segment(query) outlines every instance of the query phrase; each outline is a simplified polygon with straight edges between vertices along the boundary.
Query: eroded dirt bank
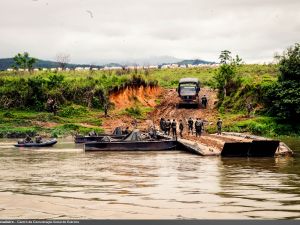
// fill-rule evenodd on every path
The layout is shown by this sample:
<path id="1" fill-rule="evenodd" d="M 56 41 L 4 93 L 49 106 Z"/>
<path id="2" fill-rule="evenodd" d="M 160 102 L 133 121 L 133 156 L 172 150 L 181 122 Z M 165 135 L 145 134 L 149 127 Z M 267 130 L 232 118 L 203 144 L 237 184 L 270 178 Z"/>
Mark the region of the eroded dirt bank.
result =
<path id="1" fill-rule="evenodd" d="M 185 124 L 184 134 L 184 138 L 198 142 L 219 149 L 223 148 L 224 141 L 237 141 L 227 137 L 220 137 L 215 135 L 211 135 L 205 132 L 202 137 L 196 137 L 187 133 L 187 121 L 190 116 L 194 119 L 199 117 L 205 121 L 205 125 L 209 124 L 214 126 L 216 124 L 218 112 L 215 107 L 215 103 L 217 102 L 217 93 L 211 89 L 203 87 L 200 93 L 200 97 L 205 94 L 208 98 L 208 106 L 206 109 L 202 108 L 178 108 L 176 106 L 179 101 L 178 95 L 175 89 L 149 88 L 140 87 L 139 89 L 126 89 L 123 91 L 110 96 L 110 100 L 115 104 L 115 110 L 111 111 L 110 117 L 104 120 L 103 127 L 107 132 L 112 132 L 115 126 L 129 127 L 133 128 L 134 118 L 120 113 L 120 110 L 133 106 L 137 103 L 148 107 L 153 107 L 153 111 L 149 113 L 146 119 L 137 119 L 137 127 L 142 130 L 147 130 L 153 123 L 158 128 L 160 118 L 170 119 L 183 120 Z"/>
<path id="2" fill-rule="evenodd" d="M 123 109 L 134 106 L 137 102 L 143 106 L 153 107 L 157 106 L 155 101 L 161 94 L 163 90 L 162 88 L 158 87 L 152 87 L 148 86 L 148 87 L 141 86 L 138 88 L 131 88 L 127 87 L 126 89 L 116 93 L 111 94 L 109 98 L 111 102 L 113 102 L 117 110 Z"/>

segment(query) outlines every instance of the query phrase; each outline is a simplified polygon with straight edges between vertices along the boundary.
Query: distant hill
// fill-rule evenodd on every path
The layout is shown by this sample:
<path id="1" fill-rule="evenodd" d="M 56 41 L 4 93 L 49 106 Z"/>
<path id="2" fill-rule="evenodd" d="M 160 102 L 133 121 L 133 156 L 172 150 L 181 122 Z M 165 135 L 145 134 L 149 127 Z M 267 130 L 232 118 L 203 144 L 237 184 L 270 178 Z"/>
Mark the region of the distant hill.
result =
<path id="1" fill-rule="evenodd" d="M 120 67 L 124 66 L 118 63 L 110 63 L 103 66 L 112 67 Z"/>
<path id="2" fill-rule="evenodd" d="M 139 65 L 140 66 L 158 65 L 164 64 L 177 63 L 177 62 L 183 60 L 174 57 L 168 56 L 156 56 L 158 57 L 153 57 L 143 58 L 133 59 L 117 61 L 116 62 L 122 65 L 133 66 Z"/>
<path id="3" fill-rule="evenodd" d="M 13 63 L 14 65 L 14 60 L 11 58 L 2 58 L 4 59 L 0 59 L 0 70 L 6 70 L 8 68 L 12 67 Z"/>
<path id="4" fill-rule="evenodd" d="M 204 64 L 213 64 L 216 62 L 207 61 L 199 59 L 193 59 L 189 60 L 183 60 L 179 62 L 176 63 L 180 65 L 185 65 L 189 64 L 193 65 Z"/>
<path id="5" fill-rule="evenodd" d="M 92 67 L 101 68 L 105 66 L 111 67 L 132 66 L 138 65 L 142 66 L 157 65 L 162 65 L 166 64 L 175 63 L 180 65 L 193 64 L 191 65 L 204 64 L 213 64 L 214 62 L 207 61 L 199 59 L 196 59 L 184 60 L 173 57 L 167 56 L 162 56 L 160 57 L 154 57 L 135 60 L 131 60 L 126 62 L 124 61 L 117 61 L 114 63 L 111 62 L 104 65 L 99 66 L 101 65 L 79 64 L 67 64 L 68 69 L 69 68 L 82 67 Z M 56 68 L 58 67 L 58 63 L 54 61 L 44 60 L 38 59 L 36 64 L 35 62 L 34 67 L 35 68 Z M 6 70 L 14 65 L 14 61 L 13 58 L 2 58 L 4 59 L 0 59 L 0 70 Z"/>
<path id="6" fill-rule="evenodd" d="M 34 68 L 56 68 L 59 66 L 57 62 L 46 60 L 37 59 L 37 61 L 34 65 Z M 4 59 L 0 59 L 0 70 L 7 70 L 8 68 L 12 68 L 13 64 L 14 66 L 14 62 L 13 58 L 2 58 Z M 90 66 L 99 68 L 103 66 L 96 65 L 84 64 L 67 64 L 66 68 L 67 66 L 68 68 L 83 67 L 90 67 Z"/>

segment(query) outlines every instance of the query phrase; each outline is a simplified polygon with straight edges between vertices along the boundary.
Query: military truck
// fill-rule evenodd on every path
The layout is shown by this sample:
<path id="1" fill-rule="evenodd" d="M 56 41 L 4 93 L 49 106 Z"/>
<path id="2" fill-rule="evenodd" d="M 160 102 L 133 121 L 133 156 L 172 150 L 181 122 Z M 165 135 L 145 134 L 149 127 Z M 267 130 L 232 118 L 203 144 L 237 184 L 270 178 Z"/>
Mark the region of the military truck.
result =
<path id="1" fill-rule="evenodd" d="M 196 78 L 183 78 L 179 80 L 177 91 L 179 95 L 180 99 L 178 107 L 184 106 L 188 106 L 199 107 L 200 105 L 199 95 L 200 89 L 200 83 L 198 79 Z"/>

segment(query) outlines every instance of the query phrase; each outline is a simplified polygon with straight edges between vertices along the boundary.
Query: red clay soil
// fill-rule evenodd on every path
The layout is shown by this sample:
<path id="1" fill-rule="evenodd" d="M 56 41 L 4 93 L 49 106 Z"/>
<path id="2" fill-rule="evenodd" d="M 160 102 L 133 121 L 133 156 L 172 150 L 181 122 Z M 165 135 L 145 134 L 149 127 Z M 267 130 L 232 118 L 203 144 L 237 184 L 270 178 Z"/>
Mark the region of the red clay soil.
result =
<path id="1" fill-rule="evenodd" d="M 162 91 L 163 90 L 159 87 L 144 87 L 142 86 L 138 88 L 129 88 L 127 87 L 126 89 L 116 93 L 110 95 L 109 100 L 115 104 L 115 108 L 119 110 L 131 107 L 137 102 L 142 105 L 145 106 L 152 107 L 156 106 L 156 102 L 155 101 L 160 95 Z"/>
<path id="2" fill-rule="evenodd" d="M 126 115 L 120 115 L 118 112 L 123 109 L 134 106 L 137 102 L 145 106 L 154 107 L 154 109 L 148 116 L 147 120 L 137 120 L 137 127 L 142 130 L 146 130 L 154 123 L 157 128 L 159 127 L 159 122 L 160 118 L 171 119 L 176 119 L 177 123 L 181 119 L 185 122 L 185 128 L 183 134 L 185 139 L 196 141 L 208 146 L 214 147 L 221 150 L 224 142 L 231 142 L 236 140 L 226 137 L 210 135 L 205 133 L 199 138 L 197 138 L 193 135 L 188 135 L 187 130 L 187 121 L 190 116 L 192 119 L 201 118 L 207 124 L 216 124 L 218 114 L 214 104 L 217 102 L 217 93 L 209 88 L 202 88 L 199 94 L 200 96 L 206 95 L 208 99 L 208 106 L 206 109 L 202 108 L 180 108 L 176 107 L 179 102 L 179 98 L 175 89 L 147 88 L 142 87 L 136 90 L 130 89 L 126 89 L 123 91 L 110 96 L 110 100 L 115 104 L 115 110 L 110 112 L 109 111 L 110 117 L 104 119 L 103 126 L 106 132 L 111 132 L 115 127 L 120 126 L 124 128 L 128 126 L 133 130 L 134 118 Z M 156 98 L 161 100 L 160 104 L 156 105 Z"/>
<path id="3" fill-rule="evenodd" d="M 119 92 L 112 94 L 109 98 L 112 103 L 114 103 L 115 109 L 108 112 L 109 116 L 106 118 L 104 118 L 104 115 L 102 116 L 103 120 L 103 126 L 102 126 L 107 133 L 111 133 L 115 127 L 121 126 L 124 130 L 127 126 L 133 129 L 135 123 L 135 119 L 127 115 L 120 114 L 121 111 L 127 108 L 134 106 L 138 103 L 140 105 L 148 107 L 155 107 L 157 103 L 156 104 L 156 100 L 160 98 L 162 91 L 161 87 L 142 87 L 138 88 L 127 88 Z M 145 130 L 151 125 L 150 121 L 146 120 L 136 120 L 138 129 Z"/>

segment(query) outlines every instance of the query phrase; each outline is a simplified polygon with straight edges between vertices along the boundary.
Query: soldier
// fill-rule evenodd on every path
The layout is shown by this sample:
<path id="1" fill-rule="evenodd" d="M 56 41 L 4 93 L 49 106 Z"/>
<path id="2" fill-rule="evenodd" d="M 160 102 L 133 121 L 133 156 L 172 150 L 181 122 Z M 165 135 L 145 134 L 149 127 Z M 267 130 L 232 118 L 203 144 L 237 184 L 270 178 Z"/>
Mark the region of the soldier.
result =
<path id="1" fill-rule="evenodd" d="M 42 143 L 42 137 L 39 135 L 38 134 L 35 138 L 35 142 L 38 143 Z"/>
<path id="2" fill-rule="evenodd" d="M 160 127 L 161 131 L 165 133 L 165 120 L 166 119 L 162 118 L 160 120 Z"/>
<path id="3" fill-rule="evenodd" d="M 217 125 L 217 135 L 221 135 L 222 126 L 222 122 L 221 118 L 218 118 Z"/>
<path id="4" fill-rule="evenodd" d="M 196 137 L 200 136 L 198 137 L 202 136 L 201 135 L 203 124 L 202 120 L 200 118 L 196 118 L 198 119 L 195 121 Z"/>
<path id="5" fill-rule="evenodd" d="M 164 134 L 166 135 L 166 120 L 164 118 L 162 126 Z"/>
<path id="6" fill-rule="evenodd" d="M 54 116 L 56 116 L 58 110 L 58 106 L 56 102 L 54 102 L 52 109 Z"/>
<path id="7" fill-rule="evenodd" d="M 96 132 L 93 130 L 89 132 L 89 136 L 97 136 Z"/>
<path id="8" fill-rule="evenodd" d="M 189 135 L 191 132 L 193 136 L 193 128 L 194 122 L 191 117 L 188 119 L 188 131 Z"/>
<path id="9" fill-rule="evenodd" d="M 108 105 L 106 101 L 104 104 L 104 112 L 106 118 L 108 115 Z"/>
<path id="10" fill-rule="evenodd" d="M 169 118 L 166 122 L 165 128 L 166 130 L 166 134 L 169 135 L 170 135 L 171 123 L 170 119 Z"/>
<path id="11" fill-rule="evenodd" d="M 202 104 L 205 109 L 207 106 L 207 101 L 208 101 L 206 96 L 205 94 L 202 98 Z"/>
<path id="12" fill-rule="evenodd" d="M 129 134 L 129 127 L 126 127 L 126 128 L 123 133 L 126 135 Z"/>
<path id="13" fill-rule="evenodd" d="M 248 103 L 246 106 L 247 110 L 248 115 L 247 113 L 248 117 L 250 117 L 250 114 L 253 109 L 252 103 Z"/>
<path id="14" fill-rule="evenodd" d="M 58 106 L 54 99 L 53 99 L 50 97 L 47 101 L 47 106 L 48 110 L 54 114 L 55 115 L 56 115 L 58 108 Z"/>
<path id="15" fill-rule="evenodd" d="M 154 126 L 151 126 L 149 130 L 149 136 L 153 139 L 157 139 L 157 137 L 156 130 Z"/>
<path id="16" fill-rule="evenodd" d="M 25 143 L 31 143 L 32 141 L 31 137 L 28 135 L 27 134 L 24 140 Z"/>
<path id="17" fill-rule="evenodd" d="M 172 132 L 173 139 L 175 136 L 177 139 L 177 129 L 176 131 L 177 127 L 177 124 L 175 120 L 174 118 L 171 124 Z"/>
<path id="18" fill-rule="evenodd" d="M 184 124 L 183 126 L 183 122 L 180 118 L 179 123 L 180 137 L 182 138 L 183 137 L 182 132 L 183 134 Z"/>

